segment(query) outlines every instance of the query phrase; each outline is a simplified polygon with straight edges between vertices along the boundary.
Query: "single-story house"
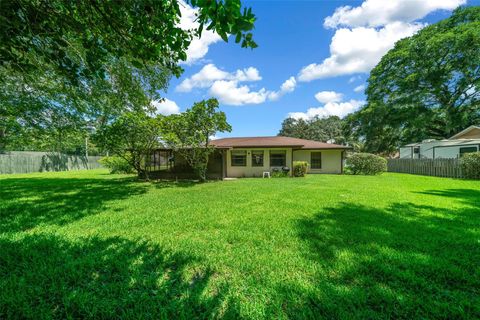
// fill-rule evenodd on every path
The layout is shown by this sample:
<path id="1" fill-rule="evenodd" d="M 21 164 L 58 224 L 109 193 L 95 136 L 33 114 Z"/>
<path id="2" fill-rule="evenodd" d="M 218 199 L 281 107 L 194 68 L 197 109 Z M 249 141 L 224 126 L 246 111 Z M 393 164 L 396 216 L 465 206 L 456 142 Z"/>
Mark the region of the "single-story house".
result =
<path id="1" fill-rule="evenodd" d="M 278 136 L 271 137 L 252 137 L 226 138 L 213 140 L 209 143 L 217 150 L 210 156 L 207 172 L 208 177 L 220 179 L 228 177 L 262 177 L 263 173 L 275 170 L 284 170 L 291 174 L 294 161 L 305 161 L 309 164 L 308 173 L 324 173 L 339 174 L 343 172 L 343 166 L 346 150 L 351 147 L 341 145 L 302 139 Z M 192 176 L 192 170 L 180 156 L 170 149 L 158 149 L 152 156 L 149 166 L 151 174 L 161 178 L 186 178 Z"/>
<path id="2" fill-rule="evenodd" d="M 430 140 L 425 140 L 419 143 L 414 143 L 406 145 L 400 148 L 400 159 L 423 159 L 458 158 L 467 153 L 480 151 L 480 126 L 471 126 L 466 129 L 456 134 L 449 139 L 437 140 L 432 139 Z"/>

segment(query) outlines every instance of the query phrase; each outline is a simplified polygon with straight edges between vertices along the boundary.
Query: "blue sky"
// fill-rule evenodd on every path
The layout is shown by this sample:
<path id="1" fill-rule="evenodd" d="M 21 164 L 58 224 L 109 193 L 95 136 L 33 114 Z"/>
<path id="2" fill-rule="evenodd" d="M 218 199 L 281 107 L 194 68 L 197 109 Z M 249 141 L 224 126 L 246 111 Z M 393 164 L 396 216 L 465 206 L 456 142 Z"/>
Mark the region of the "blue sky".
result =
<path id="1" fill-rule="evenodd" d="M 243 49 L 230 38 L 230 43 L 225 43 L 213 34 L 205 34 L 189 48 L 189 62 L 183 65 L 185 72 L 179 79 L 173 78 L 165 95 L 166 101 L 158 105 L 160 112 L 165 113 L 183 111 L 197 101 L 211 97 L 219 98 L 221 107 L 233 129 L 231 133 L 219 133 L 218 137 L 241 136 L 260 136 L 277 135 L 282 121 L 289 115 L 300 119 L 333 114 L 341 116 L 360 108 L 365 98 L 362 88 L 371 69 L 385 52 L 400 38 L 412 34 L 424 26 L 449 16 L 452 9 L 459 4 L 480 5 L 480 0 L 371 0 L 361 1 L 244 1 L 244 6 L 250 6 L 257 17 L 253 38 L 260 45 L 255 50 Z M 194 10 L 185 4 L 182 25 L 194 28 Z"/>

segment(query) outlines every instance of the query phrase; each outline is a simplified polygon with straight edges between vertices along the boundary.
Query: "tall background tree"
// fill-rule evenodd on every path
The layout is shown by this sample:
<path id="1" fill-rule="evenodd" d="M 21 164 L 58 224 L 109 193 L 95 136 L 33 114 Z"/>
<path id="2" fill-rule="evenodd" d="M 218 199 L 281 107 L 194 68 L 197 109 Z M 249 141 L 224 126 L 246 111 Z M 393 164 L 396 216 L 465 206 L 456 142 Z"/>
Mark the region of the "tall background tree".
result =
<path id="1" fill-rule="evenodd" d="M 383 153 L 394 152 L 400 145 L 432 138 L 436 139 L 447 138 L 471 125 L 480 123 L 480 7 L 461 7 L 454 11 L 451 17 L 426 27 L 413 36 L 399 41 L 381 60 L 371 72 L 368 82 L 366 106 L 348 118 L 350 136 L 365 143 L 365 147 L 369 152 Z"/>
<path id="2" fill-rule="evenodd" d="M 243 47 L 256 47 L 251 34 L 256 16 L 248 9 L 242 9 L 240 0 L 222 1 L 191 0 L 186 2 L 178 0 L 142 0 L 106 1 L 90 0 L 82 1 L 60 0 L 0 0 L 0 148 L 6 148 L 13 143 L 19 132 L 31 138 L 30 131 L 43 132 L 54 145 L 55 135 L 50 134 L 54 118 L 62 118 L 61 126 L 77 133 L 92 125 L 98 127 L 113 121 L 124 112 L 150 112 L 150 101 L 160 99 L 160 91 L 166 89 L 171 76 L 179 76 L 183 70 L 177 63 L 187 59 L 186 51 L 193 38 L 200 37 L 204 29 L 212 30 L 217 33 L 227 42 L 229 34 Z M 181 6 L 188 5 L 198 8 L 197 29 L 185 30 L 180 27 Z"/>
<path id="3" fill-rule="evenodd" d="M 288 118 L 283 121 L 282 126 L 278 134 L 279 136 L 283 136 L 320 141 L 322 142 L 345 143 L 345 138 L 343 132 L 344 121 L 336 116 L 331 116 L 324 118 L 316 117 L 312 119 L 305 120 L 300 118 L 301 119 Z"/>

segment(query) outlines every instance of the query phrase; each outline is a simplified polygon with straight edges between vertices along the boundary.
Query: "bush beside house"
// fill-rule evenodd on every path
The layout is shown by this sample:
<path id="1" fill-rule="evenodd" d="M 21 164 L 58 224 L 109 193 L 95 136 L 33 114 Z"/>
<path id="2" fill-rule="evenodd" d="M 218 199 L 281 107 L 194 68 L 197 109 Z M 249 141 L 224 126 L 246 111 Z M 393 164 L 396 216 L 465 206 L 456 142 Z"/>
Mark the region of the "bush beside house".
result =
<path id="1" fill-rule="evenodd" d="M 359 174 L 368 175 L 376 175 L 386 171 L 387 169 L 387 160 L 379 156 L 373 154 L 367 153 L 356 153 L 347 158 L 347 168 L 349 172 L 355 175 Z"/>
<path id="2" fill-rule="evenodd" d="M 460 160 L 460 166 L 464 177 L 470 179 L 480 179 L 480 152 L 473 152 L 475 153 L 470 153 L 464 154 L 462 158 Z"/>
<path id="3" fill-rule="evenodd" d="M 305 161 L 294 161 L 293 164 L 293 176 L 296 177 L 303 177 L 306 175 L 308 167 L 308 163 Z"/>
<path id="4" fill-rule="evenodd" d="M 105 157 L 104 157 L 99 160 L 100 164 L 109 169 L 111 174 L 122 173 L 133 173 L 136 171 L 135 170 L 127 160 L 121 157 L 117 156 L 107 156 Z"/>
<path id="5" fill-rule="evenodd" d="M 271 171 L 271 177 L 274 178 L 279 178 L 288 177 L 290 169 L 287 167 L 283 167 L 281 168 L 273 168 Z"/>

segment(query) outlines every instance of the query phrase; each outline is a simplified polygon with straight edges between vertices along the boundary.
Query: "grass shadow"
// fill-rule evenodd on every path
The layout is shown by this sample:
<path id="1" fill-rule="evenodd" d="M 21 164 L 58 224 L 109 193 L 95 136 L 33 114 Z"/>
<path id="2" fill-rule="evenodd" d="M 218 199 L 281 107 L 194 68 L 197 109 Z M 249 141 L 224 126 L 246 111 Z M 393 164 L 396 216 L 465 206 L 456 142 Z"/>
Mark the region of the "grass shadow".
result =
<path id="1" fill-rule="evenodd" d="M 114 178 L 110 179 L 100 178 L 76 178 L 30 177 L 28 178 L 12 178 L 2 179 L 0 185 L 0 232 L 15 232 L 27 230 L 40 224 L 63 225 L 77 220 L 89 215 L 95 214 L 106 208 L 109 202 L 145 193 L 149 185 L 138 183 L 135 178 Z"/>
<path id="2" fill-rule="evenodd" d="M 452 198 L 457 200 L 464 204 L 472 207 L 476 207 L 480 209 L 480 190 L 470 189 L 448 189 L 444 190 L 430 190 L 422 192 L 416 192 L 420 194 L 439 196 L 442 197 Z"/>
<path id="3" fill-rule="evenodd" d="M 153 184 L 156 188 L 160 189 L 169 188 L 190 188 L 200 184 L 199 182 L 191 180 L 180 180 L 176 181 L 172 180 L 158 180 L 153 183 Z"/>
<path id="4" fill-rule="evenodd" d="M 431 192 L 427 194 L 443 195 L 447 194 L 468 205 L 458 209 L 447 209 L 426 205 L 416 205 L 412 203 L 395 203 L 384 209 L 380 209 L 346 202 L 334 207 L 324 209 L 313 217 L 299 220 L 297 226 L 298 234 L 308 248 L 305 255 L 318 266 L 317 278 L 318 286 L 314 289 L 301 289 L 287 285 L 278 289 L 290 295 L 291 299 L 285 303 L 285 313 L 298 318 L 308 318 L 312 315 L 327 318 L 391 318 L 400 319 L 423 318 L 480 318 L 480 252 L 478 244 L 479 210 L 477 204 L 477 191 L 465 192 L 457 190 L 448 190 L 444 192 Z"/>
<path id="5" fill-rule="evenodd" d="M 227 286 L 215 283 L 215 271 L 205 266 L 199 258 L 176 252 L 166 251 L 160 247 L 147 242 L 126 240 L 121 238 L 85 238 L 74 242 L 52 235 L 32 235 L 14 240 L 0 239 L 0 319 L 75 319 L 200 319 L 226 317 L 234 318 L 239 313 L 224 300 Z"/>

